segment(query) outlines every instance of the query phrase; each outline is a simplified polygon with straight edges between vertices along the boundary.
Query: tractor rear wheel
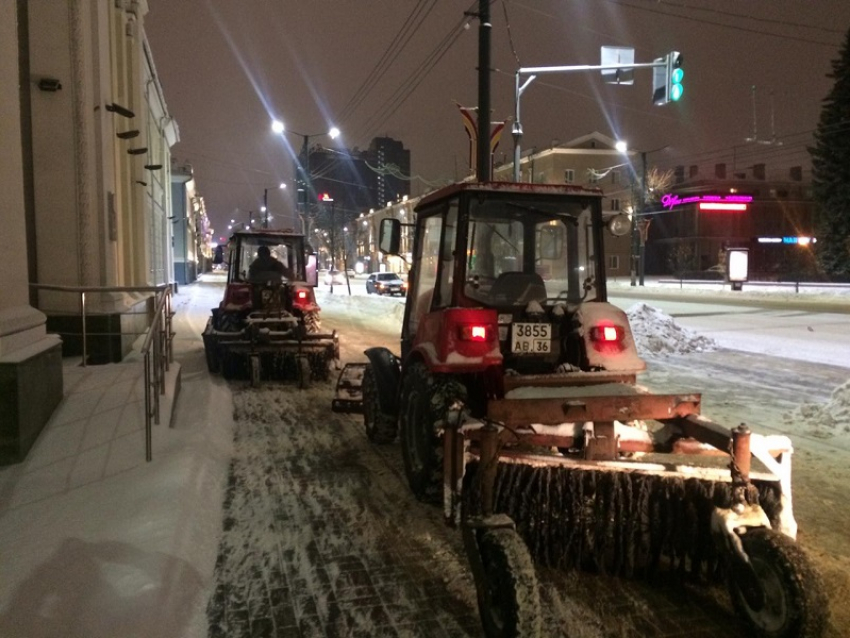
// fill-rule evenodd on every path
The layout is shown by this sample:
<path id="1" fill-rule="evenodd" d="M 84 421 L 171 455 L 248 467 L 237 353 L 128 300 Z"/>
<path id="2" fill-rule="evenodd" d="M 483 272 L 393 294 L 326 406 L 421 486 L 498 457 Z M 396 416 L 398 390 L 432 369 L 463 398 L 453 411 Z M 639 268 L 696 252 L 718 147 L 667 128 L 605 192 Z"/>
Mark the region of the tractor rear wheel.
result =
<path id="1" fill-rule="evenodd" d="M 377 444 L 385 444 L 392 443 L 397 435 L 397 421 L 393 416 L 383 413 L 380 408 L 377 383 L 373 369 L 370 365 L 365 368 L 362 384 L 362 388 L 364 423 L 368 439 Z"/>
<path id="2" fill-rule="evenodd" d="M 763 593 L 763 604 L 755 606 L 748 602 L 748 597 L 741 587 L 744 581 L 729 574 L 729 588 L 734 607 L 756 631 L 756 635 L 766 638 L 815 638 L 822 635 L 828 620 L 828 605 L 824 584 L 819 574 L 795 541 L 780 533 L 766 528 L 748 529 L 740 538 Z"/>
<path id="3" fill-rule="evenodd" d="M 412 492 L 421 501 L 436 504 L 442 503 L 443 487 L 443 446 L 441 425 L 453 403 L 457 400 L 465 401 L 466 395 L 464 386 L 450 377 L 435 377 L 421 360 L 409 365 L 403 376 L 399 403 L 400 407 L 399 422 L 401 445 L 407 479 Z"/>
<path id="4" fill-rule="evenodd" d="M 541 635 L 541 611 L 536 573 L 528 549 L 517 532 L 507 528 L 484 530 L 479 539 L 478 546 L 487 582 L 478 584 L 478 607 L 485 635 L 489 638 L 535 637 Z"/>

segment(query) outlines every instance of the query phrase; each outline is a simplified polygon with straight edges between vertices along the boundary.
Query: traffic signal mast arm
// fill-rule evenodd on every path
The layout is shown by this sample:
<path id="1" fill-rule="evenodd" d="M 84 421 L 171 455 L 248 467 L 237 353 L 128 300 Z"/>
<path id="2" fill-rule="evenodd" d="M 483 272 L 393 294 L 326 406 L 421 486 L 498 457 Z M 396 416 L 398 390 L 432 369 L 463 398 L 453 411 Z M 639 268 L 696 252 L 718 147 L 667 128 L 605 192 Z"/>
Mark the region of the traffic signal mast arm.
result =
<path id="1" fill-rule="evenodd" d="M 520 96 L 539 74 L 550 73 L 562 73 L 580 71 L 630 71 L 636 68 L 653 68 L 653 103 L 658 104 L 665 104 L 670 101 L 676 101 L 681 97 L 683 90 L 681 82 L 683 74 L 681 67 L 682 55 L 674 50 L 662 58 L 657 58 L 653 62 L 641 63 L 632 62 L 613 64 L 556 66 L 540 67 L 521 67 L 515 73 L 515 114 L 512 132 L 515 141 L 514 156 L 514 181 L 520 182 L 520 161 L 521 157 L 520 140 L 523 133 L 520 115 Z M 521 85 L 521 79 L 524 75 L 529 77 Z"/>

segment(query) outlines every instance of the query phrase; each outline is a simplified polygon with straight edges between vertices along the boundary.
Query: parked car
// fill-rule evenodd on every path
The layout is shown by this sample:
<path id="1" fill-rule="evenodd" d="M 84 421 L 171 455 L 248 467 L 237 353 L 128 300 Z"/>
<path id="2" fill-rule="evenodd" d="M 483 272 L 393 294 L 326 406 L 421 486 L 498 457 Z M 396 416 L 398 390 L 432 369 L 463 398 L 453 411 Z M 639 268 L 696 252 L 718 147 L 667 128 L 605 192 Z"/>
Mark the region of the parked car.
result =
<path id="1" fill-rule="evenodd" d="M 346 278 L 346 272 L 338 270 L 334 270 L 332 271 L 327 271 L 324 275 L 323 281 L 325 285 L 344 285 L 347 283 Z"/>
<path id="2" fill-rule="evenodd" d="M 385 294 L 405 296 L 407 289 L 407 285 L 396 273 L 390 272 L 369 273 L 366 283 L 366 290 L 368 294 L 378 294 L 383 295 Z"/>

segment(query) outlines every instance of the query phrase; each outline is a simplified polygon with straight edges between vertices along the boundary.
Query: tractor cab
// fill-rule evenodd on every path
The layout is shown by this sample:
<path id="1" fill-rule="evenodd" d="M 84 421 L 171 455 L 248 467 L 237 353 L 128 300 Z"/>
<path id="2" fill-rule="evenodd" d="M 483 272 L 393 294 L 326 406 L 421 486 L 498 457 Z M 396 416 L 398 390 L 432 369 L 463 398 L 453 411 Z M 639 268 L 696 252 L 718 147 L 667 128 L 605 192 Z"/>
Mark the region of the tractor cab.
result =
<path id="1" fill-rule="evenodd" d="M 332 362 L 340 357 L 337 333 L 322 333 L 319 319 L 320 308 L 316 302 L 315 291 L 317 280 L 316 256 L 301 234 L 289 230 L 238 231 L 231 237 L 227 249 L 228 278 L 223 300 L 212 312 L 203 334 L 209 372 L 222 372 L 226 378 L 250 378 L 252 386 L 263 380 L 297 377 L 301 387 L 306 387 L 313 378 L 326 379 Z"/>
<path id="2" fill-rule="evenodd" d="M 408 297 L 401 337 L 402 359 L 418 348 L 436 347 L 435 361 L 447 362 L 449 350 L 468 358 L 470 369 L 501 364 L 525 375 L 555 372 L 559 366 L 568 369 L 587 369 L 588 363 L 576 313 L 584 302 L 606 302 L 603 242 L 602 193 L 572 186 L 495 183 L 464 183 L 446 188 L 423 199 L 417 207 Z M 384 219 L 381 228 L 381 249 L 386 252 L 398 251 L 402 227 L 397 220 Z M 618 224 L 607 224 L 614 230 L 628 229 L 628 224 L 617 218 Z M 446 333 L 446 324 L 458 323 Z"/>
<path id="3" fill-rule="evenodd" d="M 302 235 L 288 231 L 238 231 L 230 239 L 227 250 L 229 267 L 226 291 L 222 306 L 230 309 L 261 310 L 279 306 L 288 311 L 315 303 L 313 290 L 317 281 L 316 257 Z"/>

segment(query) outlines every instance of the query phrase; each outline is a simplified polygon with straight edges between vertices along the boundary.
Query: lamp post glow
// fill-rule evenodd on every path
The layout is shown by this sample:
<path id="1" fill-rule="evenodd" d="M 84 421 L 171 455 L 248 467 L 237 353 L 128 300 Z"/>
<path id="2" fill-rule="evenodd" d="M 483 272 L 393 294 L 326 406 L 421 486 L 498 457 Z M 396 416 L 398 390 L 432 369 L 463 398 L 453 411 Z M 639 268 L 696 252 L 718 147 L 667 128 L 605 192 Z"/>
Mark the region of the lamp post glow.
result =
<path id="1" fill-rule="evenodd" d="M 333 126 L 325 133 L 306 134 L 287 129 L 282 121 L 274 120 L 271 126 L 273 132 L 281 135 L 287 132 L 300 136 L 302 140 L 302 146 L 298 158 L 298 169 L 299 175 L 297 179 L 299 198 L 297 203 L 301 211 L 302 217 L 307 215 L 309 202 L 315 200 L 313 192 L 311 171 L 310 167 L 309 138 L 314 137 L 327 136 L 334 140 L 341 136 L 341 132 L 337 127 Z"/>

